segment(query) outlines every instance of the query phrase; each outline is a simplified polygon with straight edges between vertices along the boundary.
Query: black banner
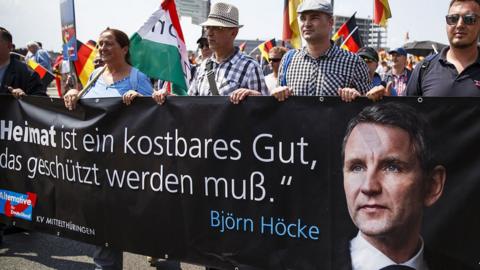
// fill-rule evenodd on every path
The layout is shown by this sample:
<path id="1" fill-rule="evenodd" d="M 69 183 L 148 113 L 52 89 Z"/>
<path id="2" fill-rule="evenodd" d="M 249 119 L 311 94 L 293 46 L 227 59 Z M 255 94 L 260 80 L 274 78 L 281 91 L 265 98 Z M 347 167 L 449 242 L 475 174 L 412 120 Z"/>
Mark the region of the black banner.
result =
<path id="1" fill-rule="evenodd" d="M 73 113 L 65 109 L 62 100 L 30 97 L 18 100 L 8 96 L 0 96 L 0 221 L 8 224 L 136 253 L 225 268 L 292 269 L 339 269 L 345 259 L 340 255 L 348 246 L 348 242 L 357 232 L 348 212 L 343 180 L 342 143 L 348 121 L 366 107 L 375 104 L 363 99 L 347 104 L 336 98 L 294 97 L 282 103 L 268 97 L 250 98 L 238 105 L 231 104 L 225 97 L 172 97 L 162 106 L 156 105 L 151 98 L 137 98 L 132 106 L 125 106 L 119 98 L 83 100 Z M 480 259 L 480 163 L 480 125 L 476 124 L 480 116 L 480 101 L 474 98 L 400 98 L 381 101 L 403 103 L 414 107 L 430 123 L 434 130 L 433 147 L 448 174 L 442 196 L 432 207 L 426 208 L 423 219 L 422 234 L 426 251 L 446 255 L 477 270 Z"/>

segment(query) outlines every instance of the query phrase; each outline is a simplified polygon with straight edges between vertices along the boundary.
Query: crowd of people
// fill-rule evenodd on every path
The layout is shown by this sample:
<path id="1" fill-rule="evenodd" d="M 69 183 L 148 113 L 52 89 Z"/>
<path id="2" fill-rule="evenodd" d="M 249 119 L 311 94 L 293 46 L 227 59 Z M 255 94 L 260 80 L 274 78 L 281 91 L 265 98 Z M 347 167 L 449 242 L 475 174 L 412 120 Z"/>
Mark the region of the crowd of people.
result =
<path id="1" fill-rule="evenodd" d="M 188 92 L 190 96 L 229 96 L 230 101 L 236 105 L 250 96 L 271 96 L 282 102 L 293 96 L 339 96 L 344 102 L 352 102 L 363 95 L 376 102 L 386 96 L 467 96 L 471 97 L 480 96 L 480 62 L 478 41 L 480 32 L 480 0 L 451 0 L 446 18 L 446 33 L 450 46 L 418 62 L 412 60 L 403 47 L 386 51 L 364 46 L 356 54 L 342 49 L 331 41 L 333 26 L 333 9 L 329 1 L 319 0 L 305 0 L 298 7 L 298 20 L 302 36 L 306 43 L 302 49 L 289 49 L 279 46 L 272 48 L 269 53 L 270 74 L 266 74 L 260 63 L 234 46 L 234 41 L 242 26 L 239 21 L 239 10 L 227 2 L 213 4 L 207 21 L 202 24 L 206 35 L 198 40 L 198 57 L 193 54 L 189 57 L 192 64 L 192 78 Z M 152 84 L 152 80 L 129 63 L 129 37 L 118 29 L 107 29 L 100 34 L 97 45 L 98 51 L 97 66 L 88 83 L 82 90 L 72 86 L 63 96 L 66 109 L 75 110 L 78 100 L 86 98 L 121 97 L 126 105 L 132 104 L 137 96 L 150 96 L 159 104 L 164 104 L 171 93 L 164 90 L 162 82 Z M 38 75 L 23 62 L 10 54 L 13 49 L 13 36 L 7 29 L 0 27 L 0 93 L 14 95 L 17 99 L 27 95 L 46 96 L 46 85 L 42 84 Z M 98 246 L 94 259 L 97 269 L 121 269 L 121 252 Z M 52 66 L 49 55 L 38 42 L 29 42 L 26 60 L 32 59 L 51 70 Z M 383 250 L 389 245 L 374 235 L 368 235 L 375 241 L 369 241 L 374 249 Z M 164 269 L 180 269 L 180 262 L 170 262 Z M 399 263 L 410 260 L 409 256 L 403 256 Z"/>

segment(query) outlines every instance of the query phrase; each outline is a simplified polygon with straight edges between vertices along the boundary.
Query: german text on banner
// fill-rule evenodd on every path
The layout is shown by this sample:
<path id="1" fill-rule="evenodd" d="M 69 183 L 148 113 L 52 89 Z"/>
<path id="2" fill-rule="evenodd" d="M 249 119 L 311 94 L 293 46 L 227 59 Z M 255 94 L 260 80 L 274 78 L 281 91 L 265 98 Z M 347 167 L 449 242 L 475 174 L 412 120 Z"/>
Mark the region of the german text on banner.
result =
<path id="1" fill-rule="evenodd" d="M 386 98 L 377 104 L 362 98 L 348 104 L 335 97 L 292 97 L 280 104 L 271 97 L 250 97 L 240 104 L 232 104 L 227 97 L 172 97 L 161 107 L 149 97 L 139 97 L 129 106 L 125 106 L 120 98 L 82 99 L 74 112 L 66 110 L 62 100 L 28 96 L 18 100 L 6 94 L 0 100 L 0 222 L 98 245 L 151 256 L 177 260 L 224 269 L 268 269 L 329 270 L 350 269 L 350 241 L 358 235 L 358 230 L 371 230 L 370 234 L 388 234 L 404 240 L 409 235 L 424 243 L 424 257 L 429 269 L 478 269 L 480 233 L 480 163 L 479 146 L 480 130 L 476 124 L 480 116 L 480 101 L 475 98 L 425 98 L 419 103 L 416 98 Z M 379 113 L 387 107 L 396 117 L 385 118 Z M 408 130 L 391 125 L 396 120 L 414 128 Z M 416 123 L 428 123 L 430 128 L 424 127 Z M 415 114 L 408 118 L 404 111 Z M 374 125 L 372 121 L 385 121 Z"/>

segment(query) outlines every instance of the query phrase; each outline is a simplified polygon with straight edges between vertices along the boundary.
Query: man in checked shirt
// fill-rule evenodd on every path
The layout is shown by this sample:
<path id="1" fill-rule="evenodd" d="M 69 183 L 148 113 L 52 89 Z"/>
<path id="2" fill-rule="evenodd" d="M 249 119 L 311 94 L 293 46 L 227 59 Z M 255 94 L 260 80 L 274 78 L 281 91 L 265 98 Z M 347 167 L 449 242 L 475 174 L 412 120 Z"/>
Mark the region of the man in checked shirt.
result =
<path id="1" fill-rule="evenodd" d="M 207 21 L 201 24 L 206 30 L 206 35 L 210 47 L 214 53 L 211 57 L 202 62 L 201 66 L 198 68 L 196 76 L 189 88 L 188 95 L 193 96 L 209 96 L 213 95 L 230 96 L 231 102 L 237 104 L 248 96 L 252 96 L 269 95 L 265 82 L 262 70 L 258 63 L 252 58 L 244 54 L 234 47 L 234 41 L 238 33 L 240 27 L 238 10 L 235 6 L 228 4 L 219 2 L 212 5 Z M 167 94 L 161 91 L 155 91 L 152 97 L 157 103 L 162 104 L 165 100 Z"/>
<path id="2" fill-rule="evenodd" d="M 299 22 L 301 33 L 307 44 L 304 48 L 287 53 L 283 58 L 280 66 L 279 77 L 281 87 L 274 90 L 271 94 L 281 102 L 291 95 L 304 96 L 340 96 L 344 101 L 349 102 L 366 93 L 369 89 L 370 80 L 368 74 L 368 67 L 357 55 L 341 49 L 332 42 L 330 37 L 333 25 L 333 9 L 329 1 L 321 0 L 306 0 L 298 6 Z"/>

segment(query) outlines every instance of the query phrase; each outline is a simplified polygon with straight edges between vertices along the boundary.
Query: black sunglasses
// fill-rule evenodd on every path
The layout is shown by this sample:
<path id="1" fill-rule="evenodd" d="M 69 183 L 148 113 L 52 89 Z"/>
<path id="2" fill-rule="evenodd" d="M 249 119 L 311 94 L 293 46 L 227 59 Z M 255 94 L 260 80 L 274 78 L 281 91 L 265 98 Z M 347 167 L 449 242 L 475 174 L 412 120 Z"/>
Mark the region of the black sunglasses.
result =
<path id="1" fill-rule="evenodd" d="M 207 44 L 199 44 L 198 48 L 201 49 L 205 48 L 209 48 L 209 45 Z"/>
<path id="2" fill-rule="evenodd" d="M 370 63 L 375 62 L 375 61 L 371 59 L 366 57 L 362 57 L 362 58 L 366 63 Z"/>
<path id="3" fill-rule="evenodd" d="M 270 58 L 269 61 L 275 63 L 282 61 L 281 60 L 281 58 Z"/>
<path id="4" fill-rule="evenodd" d="M 474 14 L 467 14 L 463 15 L 457 14 L 451 14 L 446 16 L 446 23 L 449 25 L 456 25 L 461 17 L 462 17 L 463 23 L 467 25 L 472 25 L 476 24 L 478 15 Z"/>

